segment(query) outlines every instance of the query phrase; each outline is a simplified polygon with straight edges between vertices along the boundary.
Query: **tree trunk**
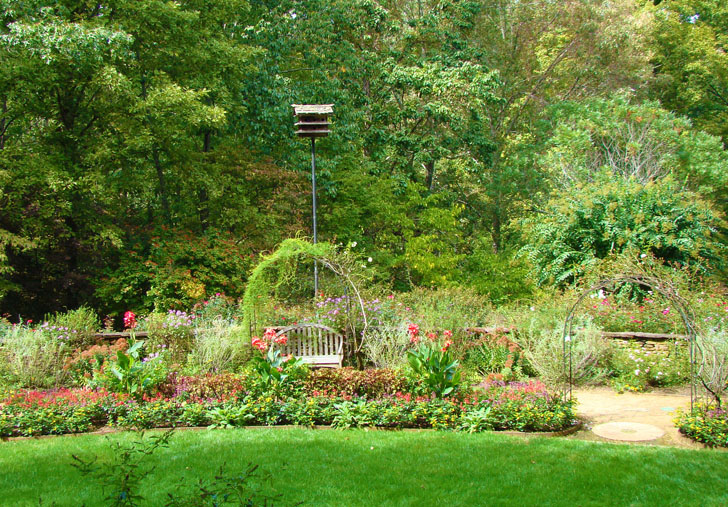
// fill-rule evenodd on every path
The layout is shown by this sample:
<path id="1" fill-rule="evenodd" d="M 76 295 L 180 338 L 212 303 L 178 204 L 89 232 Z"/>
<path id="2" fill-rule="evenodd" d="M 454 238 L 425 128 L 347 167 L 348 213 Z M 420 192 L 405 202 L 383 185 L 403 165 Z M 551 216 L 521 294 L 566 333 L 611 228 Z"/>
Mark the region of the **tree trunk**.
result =
<path id="1" fill-rule="evenodd" d="M 434 187 L 435 161 L 430 161 L 425 165 L 426 171 L 426 186 L 430 193 L 432 192 Z"/>
<path id="2" fill-rule="evenodd" d="M 7 112 L 7 97 L 3 95 L 0 110 L 0 150 L 3 150 L 5 145 L 7 122 L 6 116 Z"/>
<path id="3" fill-rule="evenodd" d="M 198 191 L 199 211 L 199 218 L 202 232 L 204 233 L 209 226 L 209 196 L 206 188 L 202 182 Z M 203 153 L 208 153 L 211 149 L 211 131 L 207 129 L 204 133 L 203 144 Z"/>
<path id="4" fill-rule="evenodd" d="M 167 225 L 171 225 L 171 216 L 169 204 L 165 177 L 164 174 L 159 155 L 159 151 L 156 146 L 152 148 L 153 160 L 155 166 L 159 187 L 159 192 L 165 221 Z"/>
<path id="5" fill-rule="evenodd" d="M 491 226 L 491 232 L 493 251 L 495 254 L 499 253 L 501 249 L 501 219 L 499 210 L 496 201 L 496 206 L 494 210 L 493 210 Z"/>

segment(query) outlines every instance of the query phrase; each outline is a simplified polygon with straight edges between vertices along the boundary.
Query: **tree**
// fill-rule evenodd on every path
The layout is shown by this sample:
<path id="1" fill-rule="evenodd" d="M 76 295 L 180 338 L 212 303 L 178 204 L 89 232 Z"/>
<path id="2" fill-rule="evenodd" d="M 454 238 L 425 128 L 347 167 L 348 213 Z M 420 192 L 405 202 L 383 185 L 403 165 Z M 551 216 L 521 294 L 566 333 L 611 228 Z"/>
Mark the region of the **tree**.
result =
<path id="1" fill-rule="evenodd" d="M 652 87 L 652 94 L 668 108 L 691 119 L 696 128 L 720 137 L 724 144 L 728 143 L 728 56 L 728 5 L 720 0 L 665 0 L 655 11 L 655 21 L 650 43 L 653 53 L 653 61 L 656 77 Z"/>
<path id="2" fill-rule="evenodd" d="M 649 68 L 645 48 L 643 8 L 630 0 L 611 2 L 594 2 L 587 0 L 549 1 L 488 0 L 483 2 L 477 18 L 471 44 L 480 55 L 481 64 L 497 72 L 499 86 L 495 92 L 498 100 L 489 102 L 482 120 L 484 133 L 493 143 L 492 151 L 476 153 L 474 162 L 465 174 L 471 176 L 461 184 L 461 197 L 474 223 L 490 232 L 494 251 L 501 250 L 504 241 L 503 230 L 511 219 L 531 211 L 530 198 L 543 191 L 544 177 L 535 170 L 534 158 L 543 135 L 539 123 L 549 106 L 565 100 L 575 100 L 608 94 L 617 89 L 627 87 L 638 89 L 648 78 Z"/>

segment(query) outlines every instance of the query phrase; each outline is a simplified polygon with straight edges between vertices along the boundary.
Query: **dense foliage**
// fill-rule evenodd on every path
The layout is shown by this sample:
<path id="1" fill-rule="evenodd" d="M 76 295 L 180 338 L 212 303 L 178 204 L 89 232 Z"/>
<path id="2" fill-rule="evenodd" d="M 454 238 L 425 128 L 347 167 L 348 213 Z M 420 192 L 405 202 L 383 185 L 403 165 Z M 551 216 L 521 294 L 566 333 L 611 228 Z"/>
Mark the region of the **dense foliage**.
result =
<path id="1" fill-rule="evenodd" d="M 113 0 L 108 2 L 7 0 L 0 9 L 0 313 L 39 320 L 46 313 L 88 304 L 100 314 L 187 308 L 217 292 L 240 298 L 257 256 L 298 233 L 310 234 L 309 147 L 294 137 L 290 103 L 334 103 L 332 135 L 318 142 L 319 228 L 321 239 L 357 245 L 364 258 L 371 257 L 376 280 L 397 289 L 468 284 L 498 303 L 532 295 L 529 260 L 514 257 L 522 247 L 541 250 L 545 232 L 520 228 L 520 218 L 554 224 L 547 237 L 574 236 L 554 200 L 573 198 L 589 213 L 590 186 L 597 173 L 626 200 L 614 244 L 651 244 L 668 259 L 696 263 L 715 275 L 723 241 L 718 211 L 725 211 L 725 135 L 724 8 L 718 0 L 645 2 L 475 0 L 464 2 L 425 0 L 204 1 Z M 679 233 L 651 239 L 637 229 L 643 201 L 667 195 L 673 199 L 656 213 L 666 221 L 689 215 Z M 585 258 L 560 267 L 536 265 L 538 283 L 572 281 Z M 587 242 L 614 242 L 601 229 L 588 227 L 557 251 L 556 259 Z"/>

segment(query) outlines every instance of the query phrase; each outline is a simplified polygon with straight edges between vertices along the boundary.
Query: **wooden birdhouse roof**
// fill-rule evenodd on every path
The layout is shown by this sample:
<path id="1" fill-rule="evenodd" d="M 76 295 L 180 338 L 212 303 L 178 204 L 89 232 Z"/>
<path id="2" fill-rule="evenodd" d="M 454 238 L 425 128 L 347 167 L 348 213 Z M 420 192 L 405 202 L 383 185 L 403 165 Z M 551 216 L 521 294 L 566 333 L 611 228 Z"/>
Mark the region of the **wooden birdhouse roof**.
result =
<path id="1" fill-rule="evenodd" d="M 294 111 L 294 115 L 324 115 L 333 114 L 333 104 L 304 105 L 300 104 L 292 104 Z"/>

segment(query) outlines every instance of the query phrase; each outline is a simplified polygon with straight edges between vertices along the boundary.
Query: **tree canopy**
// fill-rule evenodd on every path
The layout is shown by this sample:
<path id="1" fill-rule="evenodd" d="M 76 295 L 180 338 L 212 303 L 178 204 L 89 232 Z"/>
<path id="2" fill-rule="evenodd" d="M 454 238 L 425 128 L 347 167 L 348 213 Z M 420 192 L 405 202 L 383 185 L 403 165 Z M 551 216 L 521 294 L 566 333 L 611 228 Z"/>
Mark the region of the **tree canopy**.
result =
<path id="1" fill-rule="evenodd" d="M 3 0 L 0 6 L 0 314 L 29 317 L 86 304 L 105 314 L 117 315 L 128 309 L 185 306 L 218 291 L 241 298 L 253 265 L 285 239 L 311 233 L 309 147 L 294 136 L 291 103 L 334 103 L 332 134 L 317 143 L 320 237 L 333 244 L 353 244 L 376 265 L 374 281 L 402 291 L 417 286 L 471 285 L 498 301 L 527 296 L 534 282 L 549 284 L 573 280 L 585 258 L 567 265 L 553 259 L 570 250 L 599 257 L 603 242 L 644 247 L 667 260 L 699 264 L 707 274 L 720 276 L 726 196 L 726 7 L 719 0 L 645 2 L 586 0 L 346 0 L 185 0 L 35 1 Z M 645 224 L 673 221 L 677 229 L 658 241 L 637 231 L 641 214 Z M 607 226 L 613 210 L 620 227 Z"/>

